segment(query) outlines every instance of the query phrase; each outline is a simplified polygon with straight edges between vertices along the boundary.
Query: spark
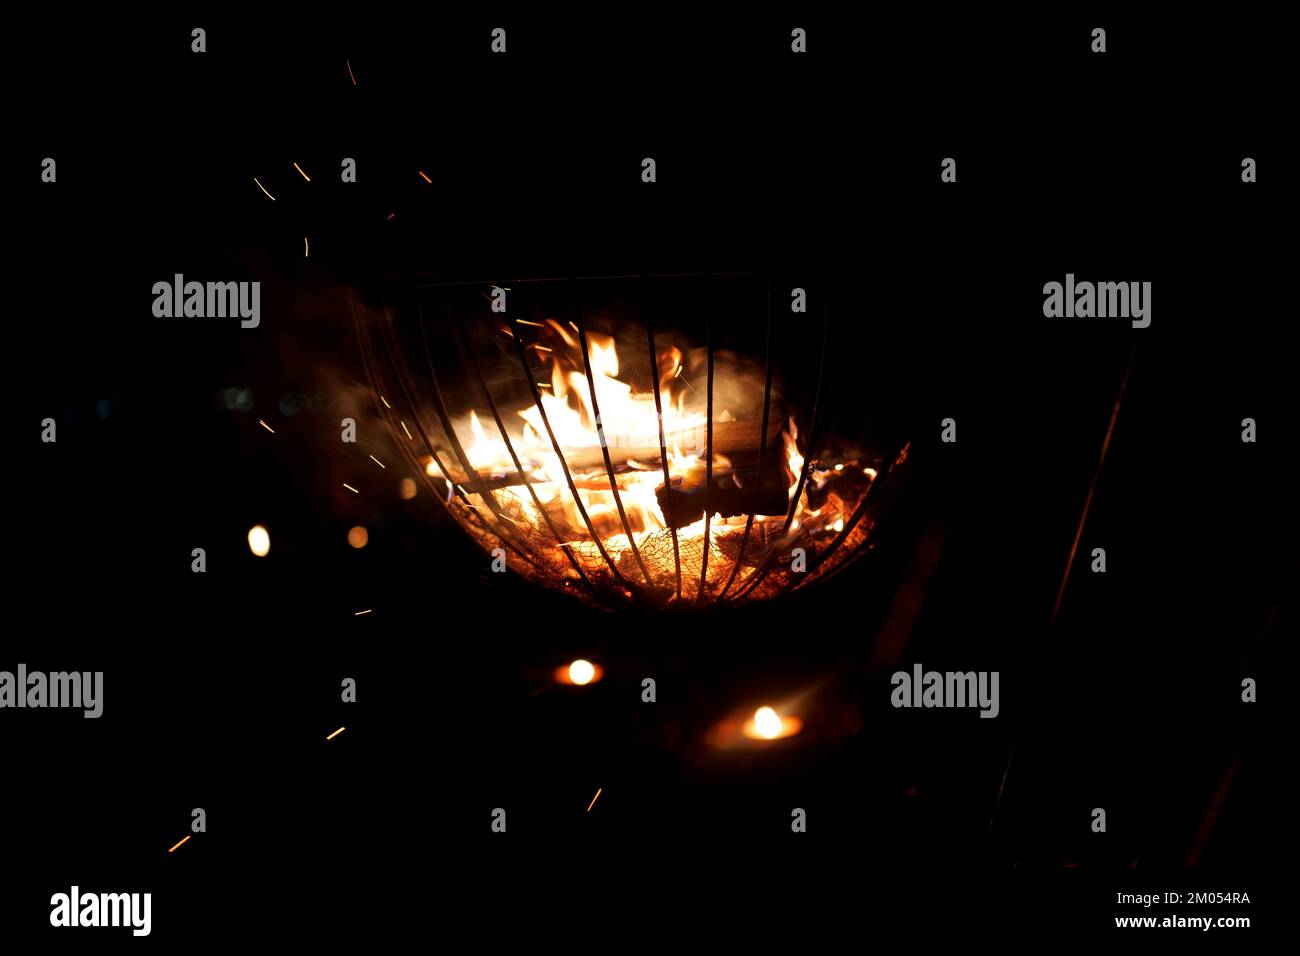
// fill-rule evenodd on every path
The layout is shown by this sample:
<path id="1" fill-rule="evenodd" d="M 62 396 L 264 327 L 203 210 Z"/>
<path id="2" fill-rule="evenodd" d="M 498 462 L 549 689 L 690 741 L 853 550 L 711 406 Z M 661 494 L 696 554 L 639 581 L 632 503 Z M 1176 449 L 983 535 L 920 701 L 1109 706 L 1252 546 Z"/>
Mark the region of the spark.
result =
<path id="1" fill-rule="evenodd" d="M 331 734 L 326 737 L 326 741 L 331 740 L 346 729 L 345 727 L 341 727 Z"/>
<path id="2" fill-rule="evenodd" d="M 255 176 L 254 181 L 268 198 L 275 202 L 275 197 L 270 194 Z"/>
<path id="3" fill-rule="evenodd" d="M 598 787 L 598 789 L 587 809 L 587 812 L 591 812 L 590 811 L 603 790 L 603 787 Z"/>
<path id="4" fill-rule="evenodd" d="M 529 320 L 518 319 L 514 320 L 519 324 L 542 328 L 543 328 L 545 324 Z"/>
<path id="5" fill-rule="evenodd" d="M 354 616 L 361 616 L 366 615 L 372 613 L 372 609 L 366 609 L 354 613 Z"/>
<path id="6" fill-rule="evenodd" d="M 382 468 L 386 470 L 386 466 L 378 459 L 372 454 L 369 457 L 377 464 Z"/>
<path id="7" fill-rule="evenodd" d="M 293 162 L 293 164 L 298 171 L 303 177 L 306 181 L 311 182 L 310 178 L 302 169 L 297 162 Z"/>
<path id="8" fill-rule="evenodd" d="M 568 324 L 570 325 L 574 332 L 580 334 L 580 331 L 577 325 L 573 320 L 569 320 Z"/>
<path id="9" fill-rule="evenodd" d="M 395 217 L 396 213 L 392 212 L 386 217 L 386 221 L 391 220 Z"/>
<path id="10" fill-rule="evenodd" d="M 358 490 L 347 483 L 343 483 L 343 487 L 344 487 L 356 494 L 359 494 Z"/>
<path id="11" fill-rule="evenodd" d="M 350 64 L 350 59 L 345 61 L 346 62 L 348 71 L 353 85 L 356 86 L 357 82 L 354 74 Z"/>
<path id="12" fill-rule="evenodd" d="M 537 382 L 538 387 L 546 388 L 551 390 L 554 386 L 548 382 Z"/>
<path id="13" fill-rule="evenodd" d="M 432 180 L 420 169 L 419 174 L 427 183 L 432 184 Z"/>
<path id="14" fill-rule="evenodd" d="M 508 327 L 502 326 L 500 331 L 509 336 L 513 338 L 514 334 L 512 330 Z"/>
<path id="15" fill-rule="evenodd" d="M 409 440 L 413 440 L 413 437 L 409 431 L 403 420 L 399 420 L 399 421 L 403 428 Z"/>
<path id="16" fill-rule="evenodd" d="M 263 420 L 259 419 L 259 424 L 266 429 L 269 433 L 275 434 L 274 430 Z"/>
<path id="17" fill-rule="evenodd" d="M 540 352 L 548 352 L 546 353 L 554 352 L 552 348 L 533 343 L 529 347 L 533 348 Z"/>
<path id="18" fill-rule="evenodd" d="M 386 408 L 391 409 L 391 406 L 385 397 L 381 393 L 380 397 L 382 401 Z"/>
<path id="19" fill-rule="evenodd" d="M 169 849 L 169 853 L 173 852 L 181 846 L 192 837 L 188 835 L 180 841 L 171 848 Z"/>
<path id="20" fill-rule="evenodd" d="M 307 237 L 304 237 L 304 257 L 309 257 L 309 250 L 308 241 Z"/>

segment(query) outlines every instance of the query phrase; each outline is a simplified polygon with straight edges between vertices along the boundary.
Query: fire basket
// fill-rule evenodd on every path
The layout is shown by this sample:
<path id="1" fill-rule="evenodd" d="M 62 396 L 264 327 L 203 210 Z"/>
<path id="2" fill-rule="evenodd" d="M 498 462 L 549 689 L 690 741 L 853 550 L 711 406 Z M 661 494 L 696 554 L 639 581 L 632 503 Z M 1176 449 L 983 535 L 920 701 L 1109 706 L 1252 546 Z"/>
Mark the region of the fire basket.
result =
<path id="1" fill-rule="evenodd" d="M 834 320 L 824 276 L 792 273 L 679 274 L 659 275 L 408 282 L 371 285 L 354 304 L 358 337 L 377 405 L 411 462 L 459 525 L 490 553 L 523 576 L 601 606 L 709 604 L 767 599 L 832 574 L 869 547 L 880 507 L 905 470 L 907 437 L 884 426 L 862 363 L 844 375 L 840 354 L 862 340 Z"/>

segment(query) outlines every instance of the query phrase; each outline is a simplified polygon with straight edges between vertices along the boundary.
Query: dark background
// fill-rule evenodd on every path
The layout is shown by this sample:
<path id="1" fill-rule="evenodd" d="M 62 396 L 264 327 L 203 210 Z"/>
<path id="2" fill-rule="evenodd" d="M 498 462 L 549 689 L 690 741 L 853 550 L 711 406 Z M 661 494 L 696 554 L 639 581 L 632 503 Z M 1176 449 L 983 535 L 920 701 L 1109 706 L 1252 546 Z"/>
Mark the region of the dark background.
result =
<path id="1" fill-rule="evenodd" d="M 1294 391 L 1281 230 L 1277 31 L 1262 21 L 1138 23 L 1105 14 L 1044 19 L 745 14 L 711 17 L 694 10 L 631 19 L 505 15 L 336 21 L 318 10 L 291 23 L 192 14 L 149 24 L 39 21 L 14 26 L 9 374 L 21 408 L 11 421 L 9 607 L 0 668 L 104 670 L 105 715 L 7 709 L 1 721 L 6 933 L 43 933 L 54 892 L 150 890 L 156 939 L 244 939 L 257 930 L 314 939 L 465 929 L 543 940 L 620 911 L 642 926 L 692 912 L 715 932 L 805 930 L 813 908 L 885 928 L 908 914 L 981 932 L 1113 930 L 1114 891 L 1249 890 L 1252 904 L 1210 912 L 1266 920 L 1282 855 L 1279 637 L 1294 632 Z M 421 276 L 454 280 L 691 270 L 812 270 L 830 313 L 836 408 L 880 417 L 913 440 L 913 483 L 877 551 L 831 581 L 773 605 L 694 615 L 610 615 L 497 574 L 428 497 L 397 501 L 396 479 L 336 440 L 343 395 L 364 380 L 340 285 Z M 822 699 L 860 715 L 858 729 L 735 760 L 701 756 L 693 741 L 745 701 L 815 684 Z M 868 666 L 884 635 L 902 641 L 903 667 L 1001 670 L 1002 715 L 890 709 L 887 675 Z M 173 276 L 263 281 L 263 326 L 153 318 L 151 285 Z M 1153 282 L 1153 325 L 1043 319 L 1041 287 L 1070 271 L 1081 279 Z M 1129 381 L 1055 627 L 1050 615 L 1121 380 Z M 547 670 L 580 654 L 604 664 L 606 681 L 582 691 L 543 690 Z M 244 535 L 259 520 L 272 528 L 272 555 L 253 559 Z M 910 619 L 893 596 L 919 579 L 919 611 Z M 196 806 L 210 827 L 173 854 Z M 809 29 L 809 54 L 788 54 L 792 26 Z M 58 444 L 37 444 L 38 421 L 59 421 Z M 1088 53 L 1092 26 L 1107 27 L 1109 53 Z M 508 28 L 507 56 L 487 52 L 495 25 Z M 1241 184 L 1241 157 L 1257 158 L 1261 182 Z M 342 156 L 358 160 L 358 183 L 337 182 Z M 958 419 L 958 444 L 938 442 L 940 419 Z M 1260 703 L 1240 704 L 1245 675 L 1259 679 Z M 958 158 L 958 183 L 938 182 L 942 157 Z M 358 704 L 339 703 L 341 678 L 358 679 Z M 353 523 L 371 529 L 367 549 L 346 546 Z M 489 832 L 491 808 L 508 809 L 507 835 Z M 1107 548 L 1108 573 L 1087 572 L 1094 546 Z M 38 181 L 43 156 L 58 160 L 58 184 Z M 659 702 L 640 702 L 641 677 L 657 677 Z M 208 29 L 208 53 L 189 52 L 193 26 Z M 207 548 L 208 573 L 190 573 L 191 548 Z M 789 833 L 794 806 L 808 809 L 808 833 Z M 1258 420 L 1258 444 L 1240 442 L 1241 418 Z M 230 388 L 249 390 L 247 410 L 226 408 Z M 1089 831 L 1094 806 L 1107 808 L 1108 833 Z M 639 181 L 645 155 L 657 158 L 658 183 Z"/>

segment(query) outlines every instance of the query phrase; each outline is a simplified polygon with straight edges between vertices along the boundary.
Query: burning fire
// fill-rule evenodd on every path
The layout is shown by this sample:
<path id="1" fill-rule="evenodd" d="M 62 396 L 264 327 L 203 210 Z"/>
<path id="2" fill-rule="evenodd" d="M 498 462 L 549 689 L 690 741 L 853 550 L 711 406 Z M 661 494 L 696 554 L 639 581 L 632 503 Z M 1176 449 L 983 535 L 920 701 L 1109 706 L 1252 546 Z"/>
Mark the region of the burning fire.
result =
<path id="1" fill-rule="evenodd" d="M 775 396 L 766 436 L 757 417 L 738 420 L 727 402 L 740 412 L 763 407 L 763 382 L 715 376 L 712 458 L 708 461 L 707 386 L 687 379 L 688 359 L 677 346 L 657 350 L 660 417 L 653 382 L 646 378 L 639 387 L 624 369 L 613 337 L 587 330 L 585 351 L 576 325 L 549 319 L 542 323 L 522 321 L 501 332 L 518 338 L 533 367 L 536 401 L 512 412 L 500 408 L 500 429 L 491 413 L 473 411 L 453 425 L 473 474 L 459 471 L 459 456 L 440 451 L 448 476 L 431 455 L 422 462 L 428 475 L 443 483 L 450 501 L 453 482 L 480 517 L 487 517 L 495 535 L 522 537 L 549 582 L 610 574 L 611 565 L 626 584 L 669 594 L 667 600 L 699 595 L 702 570 L 707 594 L 743 595 L 764 562 L 800 538 L 829 542 L 843 530 L 876 473 L 861 462 L 812 463 L 801 487 L 807 449 L 800 450 L 796 418 L 779 414 Z M 455 512 L 491 548 L 496 546 L 466 511 Z"/>

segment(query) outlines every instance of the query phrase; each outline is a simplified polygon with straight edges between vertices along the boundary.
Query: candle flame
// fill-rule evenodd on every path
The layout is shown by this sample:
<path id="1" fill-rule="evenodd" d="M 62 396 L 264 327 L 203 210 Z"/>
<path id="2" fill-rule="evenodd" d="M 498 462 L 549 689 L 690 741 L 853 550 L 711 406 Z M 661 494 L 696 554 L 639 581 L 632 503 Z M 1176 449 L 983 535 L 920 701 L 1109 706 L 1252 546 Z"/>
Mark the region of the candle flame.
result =
<path id="1" fill-rule="evenodd" d="M 774 709 L 768 706 L 764 706 L 757 709 L 754 715 L 754 727 L 757 734 L 767 739 L 774 739 L 781 734 L 783 724 L 781 718 Z"/>
<path id="2" fill-rule="evenodd" d="M 595 668 L 590 662 L 582 659 L 579 659 L 572 662 L 569 666 L 568 672 L 570 680 L 577 685 L 585 685 L 591 682 L 595 675 Z"/>
<path id="3" fill-rule="evenodd" d="M 264 525 L 257 524 L 250 529 L 247 536 L 250 549 L 255 556 L 264 557 L 269 553 L 271 547 L 269 532 Z"/>

